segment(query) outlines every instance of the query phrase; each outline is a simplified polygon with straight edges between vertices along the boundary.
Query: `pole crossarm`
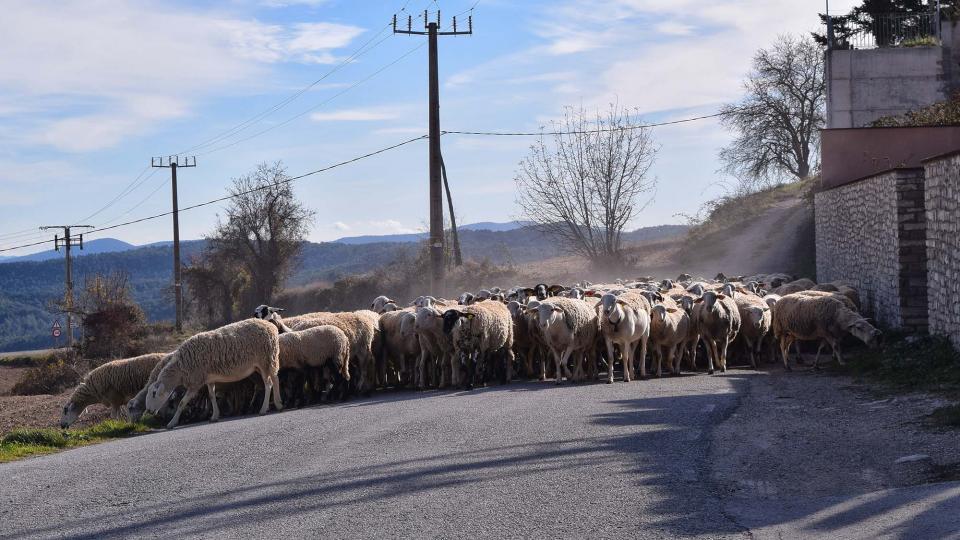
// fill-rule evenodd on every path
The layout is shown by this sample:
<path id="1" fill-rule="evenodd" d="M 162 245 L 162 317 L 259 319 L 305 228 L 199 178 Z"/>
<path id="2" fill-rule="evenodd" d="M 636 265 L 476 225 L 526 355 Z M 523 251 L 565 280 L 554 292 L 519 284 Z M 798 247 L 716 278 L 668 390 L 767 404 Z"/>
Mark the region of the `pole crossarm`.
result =
<path id="1" fill-rule="evenodd" d="M 196 167 L 196 156 L 186 156 L 182 157 L 174 155 L 175 156 L 157 157 L 151 157 L 151 167 L 158 168 L 183 167 Z"/>

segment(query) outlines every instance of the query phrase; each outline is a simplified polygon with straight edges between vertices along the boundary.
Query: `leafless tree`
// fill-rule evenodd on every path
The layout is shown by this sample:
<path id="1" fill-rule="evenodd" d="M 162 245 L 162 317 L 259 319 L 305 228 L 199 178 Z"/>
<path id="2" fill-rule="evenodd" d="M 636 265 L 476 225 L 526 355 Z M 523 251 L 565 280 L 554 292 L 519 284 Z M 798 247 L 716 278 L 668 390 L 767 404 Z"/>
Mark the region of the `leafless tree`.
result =
<path id="1" fill-rule="evenodd" d="M 586 257 L 596 262 L 619 259 L 623 229 L 642 209 L 641 196 L 655 188 L 655 180 L 648 175 L 658 150 L 648 128 L 635 127 L 641 124 L 636 112 L 613 104 L 607 111 L 590 116 L 582 109 L 567 108 L 563 120 L 552 123 L 552 131 L 543 134 L 520 165 L 515 181 L 518 189 L 518 204 L 526 217 L 572 252 Z"/>
<path id="2" fill-rule="evenodd" d="M 758 50 L 753 60 L 753 69 L 744 82 L 745 97 L 741 102 L 723 105 L 721 120 L 725 127 L 735 132 L 736 136 L 731 143 L 720 151 L 719 157 L 723 164 L 722 172 L 735 176 L 747 187 L 757 189 L 789 179 L 805 179 L 819 167 L 819 130 L 825 123 L 825 93 L 823 51 L 812 38 L 784 35 L 771 48 Z"/>
<path id="3" fill-rule="evenodd" d="M 226 210 L 225 220 L 218 219 L 217 227 L 208 239 L 211 251 L 226 260 L 232 261 L 243 270 L 249 279 L 244 298 L 239 302 L 243 308 L 249 308 L 257 304 L 270 302 L 273 295 L 282 284 L 301 249 L 314 213 L 303 206 L 295 197 L 284 166 L 280 161 L 271 165 L 266 163 L 259 165 L 253 172 L 233 180 L 231 203 Z"/>

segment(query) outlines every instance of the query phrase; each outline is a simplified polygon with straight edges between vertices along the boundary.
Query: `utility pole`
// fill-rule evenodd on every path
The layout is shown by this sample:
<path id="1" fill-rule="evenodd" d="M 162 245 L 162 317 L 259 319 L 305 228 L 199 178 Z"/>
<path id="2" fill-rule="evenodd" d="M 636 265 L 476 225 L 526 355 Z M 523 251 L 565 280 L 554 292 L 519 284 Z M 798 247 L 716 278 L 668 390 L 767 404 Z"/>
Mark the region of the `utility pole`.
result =
<path id="1" fill-rule="evenodd" d="M 89 225 L 69 225 L 65 226 L 42 226 L 39 230 L 59 229 L 63 229 L 63 236 L 62 240 L 65 251 L 65 289 L 64 306 L 63 310 L 66 314 L 66 327 L 67 343 L 68 347 L 72 347 L 74 342 L 72 317 L 74 306 L 72 271 L 71 249 L 74 238 L 71 233 L 71 228 L 94 228 Z M 58 235 L 54 236 L 55 251 L 59 251 L 61 240 Z M 77 237 L 80 249 L 83 250 L 83 237 L 81 233 Z"/>
<path id="2" fill-rule="evenodd" d="M 425 9 L 423 16 L 425 31 L 413 31 L 412 16 L 408 16 L 407 30 L 397 29 L 397 16 L 393 16 L 393 30 L 395 34 L 428 35 L 429 109 L 429 200 L 430 222 L 431 286 L 431 294 L 440 294 L 444 278 L 443 198 L 442 175 L 442 162 L 440 142 L 438 53 L 438 36 L 453 35 L 472 35 L 472 16 L 468 16 L 468 31 L 457 30 L 456 16 L 452 19 L 453 27 L 452 31 L 440 31 L 440 13 L 438 9 L 435 23 L 428 20 L 428 13 Z"/>
<path id="3" fill-rule="evenodd" d="M 177 179 L 177 168 L 182 167 L 196 167 L 196 156 L 185 157 L 182 162 L 179 156 L 169 156 L 165 158 L 161 157 L 151 158 L 151 167 L 169 168 L 171 172 L 172 200 L 173 243 L 174 269 L 175 315 L 175 328 L 178 333 L 183 331 L 182 320 L 182 288 L 180 254 Z"/>

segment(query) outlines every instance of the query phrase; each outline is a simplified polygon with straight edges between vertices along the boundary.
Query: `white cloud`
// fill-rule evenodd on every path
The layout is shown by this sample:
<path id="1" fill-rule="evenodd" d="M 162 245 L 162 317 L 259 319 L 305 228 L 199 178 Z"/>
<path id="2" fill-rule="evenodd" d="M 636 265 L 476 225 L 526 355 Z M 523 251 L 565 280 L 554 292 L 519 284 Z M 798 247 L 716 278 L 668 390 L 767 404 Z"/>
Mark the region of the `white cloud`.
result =
<path id="1" fill-rule="evenodd" d="M 339 231 L 347 231 L 351 229 L 351 227 L 345 223 L 341 221 L 337 221 L 332 224 L 333 228 Z"/>
<path id="2" fill-rule="evenodd" d="M 694 26 L 672 21 L 667 21 L 659 24 L 655 27 L 656 31 L 662 34 L 674 36 L 687 36 L 692 34 L 695 29 Z"/>
<path id="3" fill-rule="evenodd" d="M 421 230 L 403 225 L 400 221 L 389 219 L 388 220 L 374 221 L 370 221 L 366 223 L 371 230 L 378 231 L 374 234 L 409 234 L 422 232 Z"/>
<path id="4" fill-rule="evenodd" d="M 149 132 L 157 122 L 187 116 L 194 100 L 206 94 L 249 85 L 261 86 L 272 62 L 329 63 L 336 61 L 335 50 L 348 44 L 364 30 L 354 26 L 322 22 L 279 25 L 168 6 L 164 3 L 84 2 L 76 0 L 56 2 L 21 2 L 4 5 L 4 44 L 0 62 L 0 114 L 17 114 L 43 104 L 48 115 L 33 117 L 21 142 L 48 144 L 67 151 L 87 151 L 108 148 L 127 138 Z"/>
<path id="5" fill-rule="evenodd" d="M 314 113 L 310 115 L 311 120 L 319 122 L 340 121 L 378 121 L 394 119 L 398 117 L 398 113 L 395 110 L 386 108 L 368 108 L 364 109 L 345 109 L 334 111 Z"/>

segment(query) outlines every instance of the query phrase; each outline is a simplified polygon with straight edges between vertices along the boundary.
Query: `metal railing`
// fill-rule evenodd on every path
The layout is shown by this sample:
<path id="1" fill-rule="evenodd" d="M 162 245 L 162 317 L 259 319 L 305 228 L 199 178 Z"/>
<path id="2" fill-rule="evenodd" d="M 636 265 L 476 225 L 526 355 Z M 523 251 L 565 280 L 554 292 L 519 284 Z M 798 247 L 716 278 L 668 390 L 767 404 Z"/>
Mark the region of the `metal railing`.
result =
<path id="1" fill-rule="evenodd" d="M 842 20 L 841 18 L 832 19 L 828 32 L 831 49 L 868 49 L 894 47 L 929 46 L 940 44 L 940 14 L 936 11 L 920 13 L 895 13 L 874 15 L 866 23 Z"/>

